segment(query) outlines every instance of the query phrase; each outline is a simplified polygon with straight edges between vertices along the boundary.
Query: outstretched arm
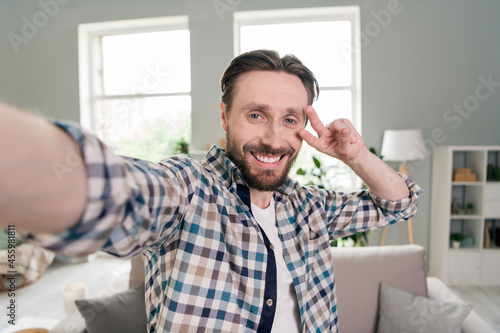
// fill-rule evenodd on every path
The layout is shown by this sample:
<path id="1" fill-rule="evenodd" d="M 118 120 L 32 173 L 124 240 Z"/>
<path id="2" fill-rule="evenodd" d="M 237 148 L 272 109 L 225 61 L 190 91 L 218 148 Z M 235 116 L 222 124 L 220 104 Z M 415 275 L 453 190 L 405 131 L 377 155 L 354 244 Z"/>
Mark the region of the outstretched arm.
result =
<path id="1" fill-rule="evenodd" d="M 26 113 L 4 104 L 0 102 L 0 210 L 3 214 L 0 218 L 0 227 L 14 225 L 25 230 L 38 233 L 51 232 L 57 232 L 69 228 L 77 223 L 83 213 L 87 198 L 86 179 L 86 172 L 79 147 L 70 136 L 56 126 L 40 117 Z"/>
<path id="2" fill-rule="evenodd" d="M 325 126 L 324 126 L 312 106 L 307 106 L 306 111 L 307 115 L 310 119 L 311 125 L 316 132 L 318 137 L 303 129 L 300 132 L 301 137 L 311 146 L 319 151 L 342 161 L 350 167 L 367 185 L 372 193 L 377 197 L 393 201 L 409 197 L 408 188 L 404 181 L 396 172 L 368 150 L 365 146 L 362 138 L 348 119 L 339 119 Z"/>

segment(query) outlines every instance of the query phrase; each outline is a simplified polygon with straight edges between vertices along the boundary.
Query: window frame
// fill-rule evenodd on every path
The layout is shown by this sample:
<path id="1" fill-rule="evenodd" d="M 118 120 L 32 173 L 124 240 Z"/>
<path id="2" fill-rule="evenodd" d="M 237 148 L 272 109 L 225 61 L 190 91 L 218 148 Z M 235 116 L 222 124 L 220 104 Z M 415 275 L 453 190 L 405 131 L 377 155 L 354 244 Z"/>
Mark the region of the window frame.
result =
<path id="1" fill-rule="evenodd" d="M 271 10 L 248 11 L 234 12 L 233 28 L 234 34 L 234 56 L 241 54 L 240 43 L 240 30 L 242 26 L 249 25 L 284 24 L 288 23 L 333 21 L 350 21 L 351 25 L 351 70 L 352 76 L 350 85 L 331 87 L 320 87 L 320 91 L 333 90 L 348 90 L 351 92 L 352 118 L 353 124 L 360 134 L 362 133 L 361 114 L 361 57 L 360 50 L 355 46 L 360 45 L 360 11 L 359 6 L 336 6 L 332 7 L 321 7 Z"/>
<path id="2" fill-rule="evenodd" d="M 80 122 L 83 128 L 95 133 L 96 124 L 95 109 L 96 102 L 100 100 L 107 100 L 121 98 L 128 98 L 130 99 L 137 98 L 171 96 L 191 96 L 191 89 L 186 92 L 164 93 L 128 94 L 118 95 L 103 95 L 97 92 L 99 77 L 95 75 L 96 59 L 102 55 L 97 39 L 101 39 L 106 36 L 165 31 L 174 30 L 189 30 L 189 19 L 187 15 L 139 19 L 126 20 L 81 24 L 78 27 L 78 48 L 79 72 Z"/>

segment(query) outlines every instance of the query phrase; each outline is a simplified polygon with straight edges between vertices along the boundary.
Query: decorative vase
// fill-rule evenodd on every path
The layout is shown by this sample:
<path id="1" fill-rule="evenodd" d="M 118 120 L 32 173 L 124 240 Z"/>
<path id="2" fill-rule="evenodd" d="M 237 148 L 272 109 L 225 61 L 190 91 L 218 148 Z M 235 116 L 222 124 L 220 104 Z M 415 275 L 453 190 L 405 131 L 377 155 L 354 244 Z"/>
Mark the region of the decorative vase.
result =
<path id="1" fill-rule="evenodd" d="M 467 248 L 471 248 L 474 247 L 475 241 L 473 236 L 465 236 L 463 240 L 461 242 L 461 247 Z"/>
<path id="2" fill-rule="evenodd" d="M 460 248 L 461 242 L 459 241 L 452 241 L 452 246 L 455 250 L 456 249 Z"/>

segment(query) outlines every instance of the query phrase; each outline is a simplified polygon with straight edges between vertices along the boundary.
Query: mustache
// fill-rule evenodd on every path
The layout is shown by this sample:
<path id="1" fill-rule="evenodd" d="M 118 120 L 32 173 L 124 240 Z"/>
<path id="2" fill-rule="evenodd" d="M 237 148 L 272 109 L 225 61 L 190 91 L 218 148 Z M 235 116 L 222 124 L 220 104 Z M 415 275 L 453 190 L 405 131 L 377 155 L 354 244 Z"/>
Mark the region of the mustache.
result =
<path id="1" fill-rule="evenodd" d="M 286 148 L 284 147 L 276 149 L 274 149 L 266 145 L 245 144 L 243 147 L 243 152 L 252 152 L 259 153 L 267 155 L 276 155 L 274 156 L 288 155 L 292 156 L 295 152 L 295 149 L 294 149 L 290 147 Z"/>

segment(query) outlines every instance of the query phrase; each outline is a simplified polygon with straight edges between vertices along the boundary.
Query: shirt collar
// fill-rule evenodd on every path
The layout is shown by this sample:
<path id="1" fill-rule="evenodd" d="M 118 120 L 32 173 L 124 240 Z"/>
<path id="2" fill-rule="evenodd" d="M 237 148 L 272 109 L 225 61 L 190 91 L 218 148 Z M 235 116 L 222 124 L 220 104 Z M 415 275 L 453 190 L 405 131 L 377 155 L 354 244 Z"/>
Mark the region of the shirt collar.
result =
<path id="1" fill-rule="evenodd" d="M 235 183 L 245 185 L 247 184 L 241 172 L 237 167 L 226 155 L 223 149 L 215 145 L 213 145 L 206 155 L 202 163 L 207 165 L 221 180 L 226 186 L 231 187 Z M 290 195 L 295 185 L 295 183 L 289 176 L 284 184 L 277 191 L 286 195 Z"/>

